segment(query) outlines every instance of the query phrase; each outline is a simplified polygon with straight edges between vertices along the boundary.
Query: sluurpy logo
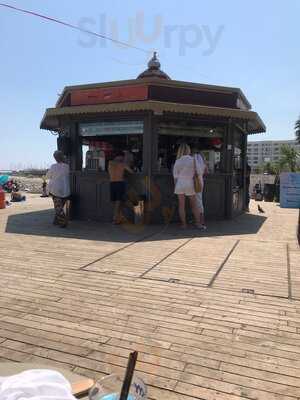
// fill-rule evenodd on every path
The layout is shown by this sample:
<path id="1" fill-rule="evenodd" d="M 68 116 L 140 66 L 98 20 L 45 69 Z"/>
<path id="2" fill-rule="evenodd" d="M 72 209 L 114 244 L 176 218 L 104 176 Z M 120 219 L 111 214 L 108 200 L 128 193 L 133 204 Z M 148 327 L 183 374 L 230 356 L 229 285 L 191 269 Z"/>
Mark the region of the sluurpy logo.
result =
<path id="1" fill-rule="evenodd" d="M 189 49 L 193 49 L 198 48 L 203 56 L 208 56 L 214 53 L 219 43 L 225 29 L 224 25 L 219 25 L 212 27 L 206 24 L 166 24 L 162 15 L 158 14 L 153 17 L 153 23 L 145 18 L 144 11 L 139 11 L 132 17 L 128 17 L 127 24 L 121 23 L 104 13 L 99 14 L 98 17 L 82 17 L 78 22 L 78 28 L 82 30 L 78 39 L 78 44 L 85 48 L 91 48 L 97 46 L 105 48 L 109 43 L 124 49 L 131 47 L 146 45 L 156 47 L 169 48 L 177 50 L 180 56 L 185 56 Z M 95 36 L 88 33 L 96 30 L 102 36 L 102 40 Z M 104 38 L 109 37 L 109 41 Z"/>

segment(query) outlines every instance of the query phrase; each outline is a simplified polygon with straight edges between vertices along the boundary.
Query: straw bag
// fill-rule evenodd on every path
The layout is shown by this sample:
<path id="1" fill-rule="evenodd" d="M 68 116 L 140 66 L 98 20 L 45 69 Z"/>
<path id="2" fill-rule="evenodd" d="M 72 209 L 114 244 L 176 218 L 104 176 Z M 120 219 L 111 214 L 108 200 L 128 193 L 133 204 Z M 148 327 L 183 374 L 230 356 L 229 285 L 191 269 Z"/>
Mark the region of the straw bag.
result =
<path id="1" fill-rule="evenodd" d="M 200 178 L 197 172 L 196 163 L 196 161 L 194 157 L 194 175 L 193 180 L 195 193 L 199 193 L 202 192 L 202 186 L 200 180 Z"/>

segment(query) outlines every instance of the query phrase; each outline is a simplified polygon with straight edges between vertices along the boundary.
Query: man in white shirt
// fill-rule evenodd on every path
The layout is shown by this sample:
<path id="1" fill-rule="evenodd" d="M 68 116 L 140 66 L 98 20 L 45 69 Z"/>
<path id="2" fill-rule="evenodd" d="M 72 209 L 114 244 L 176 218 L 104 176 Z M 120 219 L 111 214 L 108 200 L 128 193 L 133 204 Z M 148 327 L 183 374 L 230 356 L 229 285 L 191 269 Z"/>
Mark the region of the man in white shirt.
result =
<path id="1" fill-rule="evenodd" d="M 46 175 L 46 179 L 49 179 L 48 188 L 49 193 L 53 200 L 54 205 L 55 213 L 53 224 L 65 228 L 68 222 L 67 217 L 64 211 L 64 207 L 70 195 L 70 180 L 69 176 L 70 172 L 68 164 L 64 163 L 64 154 L 60 151 L 55 151 L 53 156 L 56 161 L 56 163 L 52 165 Z"/>

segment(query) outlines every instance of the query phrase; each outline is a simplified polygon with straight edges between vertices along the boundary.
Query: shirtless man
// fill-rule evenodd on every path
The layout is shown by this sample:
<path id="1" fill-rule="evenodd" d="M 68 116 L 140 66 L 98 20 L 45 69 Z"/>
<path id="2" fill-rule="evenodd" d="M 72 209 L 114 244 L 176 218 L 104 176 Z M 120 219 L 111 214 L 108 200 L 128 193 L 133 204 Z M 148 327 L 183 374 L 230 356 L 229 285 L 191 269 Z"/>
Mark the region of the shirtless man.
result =
<path id="1" fill-rule="evenodd" d="M 131 169 L 124 161 L 124 152 L 119 152 L 112 161 L 109 162 L 108 169 L 109 174 L 110 178 L 110 193 L 111 201 L 115 204 L 114 208 L 114 212 L 113 223 L 116 224 L 121 224 L 121 204 L 124 200 L 126 189 L 126 184 L 124 180 L 124 175 L 125 171 L 132 173 L 134 172 Z"/>

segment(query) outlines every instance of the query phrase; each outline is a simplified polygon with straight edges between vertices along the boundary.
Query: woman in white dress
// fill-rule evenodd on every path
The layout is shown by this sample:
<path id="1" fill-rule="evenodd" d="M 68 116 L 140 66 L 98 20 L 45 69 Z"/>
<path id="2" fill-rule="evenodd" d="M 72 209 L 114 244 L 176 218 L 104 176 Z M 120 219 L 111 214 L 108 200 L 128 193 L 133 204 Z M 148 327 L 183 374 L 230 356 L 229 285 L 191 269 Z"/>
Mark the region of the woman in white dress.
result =
<path id="1" fill-rule="evenodd" d="M 193 214 L 198 228 L 201 228 L 200 219 L 200 214 L 199 209 L 197 205 L 196 196 L 193 179 L 195 174 L 195 162 L 193 157 L 191 157 L 191 151 L 190 147 L 186 144 L 181 144 L 178 150 L 177 159 L 174 166 L 173 173 L 174 178 L 175 182 L 175 193 L 178 197 L 179 205 L 179 214 L 183 228 L 187 227 L 186 219 L 185 202 L 185 198 L 188 197 L 189 199 Z"/>

